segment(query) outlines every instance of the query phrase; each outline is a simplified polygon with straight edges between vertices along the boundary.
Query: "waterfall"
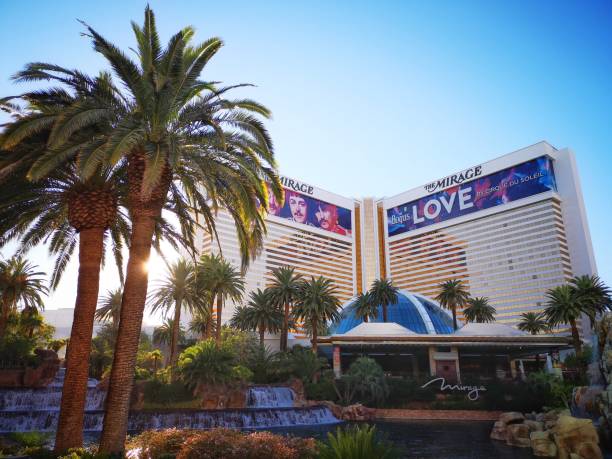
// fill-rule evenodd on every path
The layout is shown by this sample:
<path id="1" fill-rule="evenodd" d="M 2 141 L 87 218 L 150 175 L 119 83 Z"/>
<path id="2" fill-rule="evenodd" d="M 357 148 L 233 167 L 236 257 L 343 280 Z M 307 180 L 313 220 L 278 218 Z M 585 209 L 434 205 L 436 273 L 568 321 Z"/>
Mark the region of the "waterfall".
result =
<path id="1" fill-rule="evenodd" d="M 319 406 L 299 408 L 293 407 L 295 395 L 292 389 L 285 387 L 269 387 L 257 386 L 249 389 L 247 395 L 247 409 L 203 410 L 134 411 L 129 414 L 128 429 L 132 432 L 138 432 L 149 429 L 181 428 L 190 429 L 206 429 L 218 427 L 245 429 L 253 429 L 339 423 L 327 407 Z M 0 389 L 0 433 L 33 431 L 52 432 L 56 430 L 64 378 L 63 368 L 58 374 L 55 381 L 45 388 L 33 389 Z M 84 423 L 84 431 L 100 432 L 102 429 L 105 392 L 96 388 L 97 381 L 89 380 Z"/>
<path id="2" fill-rule="evenodd" d="M 257 386 L 249 388 L 247 395 L 247 406 L 254 408 L 268 408 L 289 407 L 293 407 L 295 395 L 293 390 L 287 387 L 277 387 Z"/>

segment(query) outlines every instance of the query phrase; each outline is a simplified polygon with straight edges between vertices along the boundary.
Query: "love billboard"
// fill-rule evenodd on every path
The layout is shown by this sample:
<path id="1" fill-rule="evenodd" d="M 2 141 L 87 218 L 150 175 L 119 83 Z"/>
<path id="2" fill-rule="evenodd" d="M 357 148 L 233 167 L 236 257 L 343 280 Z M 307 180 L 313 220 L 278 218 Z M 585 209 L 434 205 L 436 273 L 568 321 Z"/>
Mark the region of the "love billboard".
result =
<path id="1" fill-rule="evenodd" d="M 556 190 L 556 186 L 552 162 L 548 156 L 543 156 L 526 162 L 436 193 L 402 205 L 387 209 L 387 226 L 388 236 L 393 236 L 445 221 L 482 210 L 548 191 Z"/>

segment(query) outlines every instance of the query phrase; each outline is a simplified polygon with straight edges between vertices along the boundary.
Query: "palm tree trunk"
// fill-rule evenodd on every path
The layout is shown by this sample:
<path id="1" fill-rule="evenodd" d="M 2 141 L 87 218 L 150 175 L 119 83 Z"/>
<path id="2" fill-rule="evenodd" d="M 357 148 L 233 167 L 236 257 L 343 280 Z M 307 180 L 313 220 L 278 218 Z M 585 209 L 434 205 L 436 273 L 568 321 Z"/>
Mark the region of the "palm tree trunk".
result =
<path id="1" fill-rule="evenodd" d="M 210 338 L 211 338 L 212 334 L 213 314 L 214 306 L 214 300 L 216 296 L 216 293 L 212 292 L 211 291 L 210 312 L 207 318 L 205 328 L 204 335 L 204 339 L 206 340 Z"/>
<path id="2" fill-rule="evenodd" d="M 367 314 L 363 316 L 364 323 L 365 322 L 369 322 L 369 319 Z"/>
<path id="3" fill-rule="evenodd" d="M 388 319 L 387 316 L 387 306 L 386 304 L 382 304 L 383 319 L 383 323 L 384 322 L 386 323 Z"/>
<path id="4" fill-rule="evenodd" d="M 311 322 L 312 328 L 312 339 L 311 341 L 312 345 L 312 349 L 315 355 L 317 354 L 318 348 L 317 339 L 318 325 L 318 321 L 316 317 L 312 317 L 312 324 Z"/>
<path id="5" fill-rule="evenodd" d="M 170 354 L 169 363 L 171 367 L 175 366 L 178 359 L 177 350 L 179 338 L 180 326 L 180 320 L 182 304 L 181 298 L 176 300 L 172 334 L 170 346 Z M 171 368 L 172 379 L 175 377 L 174 373 Z"/>
<path id="6" fill-rule="evenodd" d="M 285 303 L 284 308 L 283 328 L 282 328 L 281 332 L 280 351 L 287 351 L 288 341 L 288 331 L 289 321 L 290 307 L 289 303 Z"/>
<path id="7" fill-rule="evenodd" d="M 98 298 L 100 270 L 103 251 L 104 228 L 82 229 L 79 234 L 79 268 L 77 284 L 77 292 L 72 329 L 66 356 L 66 373 L 63 387 L 59 419 L 55 443 L 55 452 L 63 452 L 71 448 L 81 447 L 83 442 L 83 431 L 84 413 L 87 391 L 87 384 L 94 318 Z"/>
<path id="8" fill-rule="evenodd" d="M 457 319 L 456 309 L 456 305 L 451 305 L 452 314 L 453 320 L 453 325 L 455 332 L 458 328 Z"/>
<path id="9" fill-rule="evenodd" d="M 263 325 L 260 325 L 259 329 L 259 333 L 260 345 L 262 346 L 264 345 L 264 341 L 265 329 Z"/>
<path id="10" fill-rule="evenodd" d="M 155 227 L 156 217 L 143 214 L 132 216 L 132 230 L 130 250 L 118 332 L 107 397 L 103 428 L 100 444 L 100 452 L 109 453 L 122 453 L 127 429 L 129 407 L 134 375 L 136 357 L 141 330 L 144 307 L 147 295 L 148 279 L 148 273 L 145 267 L 150 255 L 152 239 Z M 161 208 L 157 215 L 161 213 Z"/>
<path id="11" fill-rule="evenodd" d="M 570 323 L 571 329 L 574 348 L 577 355 L 581 353 L 582 351 L 582 346 L 580 338 L 578 329 L 576 323 L 577 322 L 573 319 L 569 321 Z"/>
<path id="12" fill-rule="evenodd" d="M 9 302 L 5 299 L 3 299 L 2 306 L 2 311 L 0 317 L 0 337 L 3 337 L 6 331 L 9 315 L 10 309 Z"/>
<path id="13" fill-rule="evenodd" d="M 217 296 L 217 303 L 216 332 L 216 346 L 219 347 L 221 343 L 221 325 L 222 317 L 223 299 L 223 295 L 219 293 Z"/>

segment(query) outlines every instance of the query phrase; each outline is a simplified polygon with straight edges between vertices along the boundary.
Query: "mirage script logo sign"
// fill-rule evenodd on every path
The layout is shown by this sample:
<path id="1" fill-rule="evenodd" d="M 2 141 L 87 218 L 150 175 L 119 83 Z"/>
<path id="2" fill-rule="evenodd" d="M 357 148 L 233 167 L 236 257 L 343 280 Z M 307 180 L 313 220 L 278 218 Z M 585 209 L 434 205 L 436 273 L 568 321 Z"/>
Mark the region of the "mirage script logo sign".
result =
<path id="1" fill-rule="evenodd" d="M 297 181 L 298 180 L 291 179 L 281 176 L 280 179 L 281 183 L 284 187 L 289 188 L 295 191 L 308 194 L 308 195 L 312 195 L 315 189 L 311 186 Z"/>
<path id="2" fill-rule="evenodd" d="M 480 176 L 482 173 L 482 166 L 477 166 L 466 170 L 460 173 L 449 176 L 445 178 L 428 184 L 424 186 L 425 190 L 430 193 L 438 190 L 446 188 L 452 185 L 457 185 Z"/>
<path id="3" fill-rule="evenodd" d="M 436 378 L 424 384 L 421 388 L 424 388 L 428 386 L 437 382 L 440 382 L 440 391 L 452 391 L 467 392 L 468 399 L 472 401 L 476 401 L 479 397 L 481 392 L 486 391 L 486 388 L 483 386 L 472 386 L 456 384 L 457 385 L 451 385 L 446 383 L 445 378 L 441 377 L 440 378 Z"/>

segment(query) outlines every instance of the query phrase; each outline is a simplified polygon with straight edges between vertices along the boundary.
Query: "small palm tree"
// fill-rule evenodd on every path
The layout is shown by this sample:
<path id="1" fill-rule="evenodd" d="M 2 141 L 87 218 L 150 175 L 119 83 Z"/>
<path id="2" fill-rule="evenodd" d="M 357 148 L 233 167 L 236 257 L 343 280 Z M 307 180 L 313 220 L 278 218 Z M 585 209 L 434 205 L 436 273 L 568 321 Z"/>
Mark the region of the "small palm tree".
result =
<path id="1" fill-rule="evenodd" d="M 336 293 L 336 289 L 332 280 L 320 276 L 316 279 L 313 275 L 310 280 L 304 281 L 300 284 L 297 300 L 294 305 L 293 314 L 297 320 L 301 320 L 308 325 L 311 331 L 312 341 L 312 350 L 316 354 L 318 349 L 317 344 L 317 340 L 319 325 L 323 323 L 336 321 L 340 318 L 339 309 L 341 305 Z"/>
<path id="2" fill-rule="evenodd" d="M 156 350 L 150 351 L 147 355 L 147 359 L 153 361 L 153 367 L 154 375 L 157 376 L 157 372 L 159 367 L 159 363 L 160 363 L 163 357 L 163 356 L 162 352 L 158 349 L 154 349 Z"/>
<path id="3" fill-rule="evenodd" d="M 169 364 L 174 367 L 178 359 L 178 352 L 177 352 L 180 330 L 181 310 L 185 308 L 190 311 L 194 311 L 202 307 L 201 302 L 202 298 L 198 294 L 195 284 L 196 280 L 195 275 L 195 268 L 193 264 L 187 260 L 181 258 L 173 264 L 168 267 L 168 271 L 165 278 L 158 284 L 156 288 L 151 294 L 149 298 L 151 310 L 154 312 L 162 310 L 164 315 L 173 310 L 173 320 L 172 318 L 173 329 L 170 344 L 170 349 Z"/>
<path id="4" fill-rule="evenodd" d="M 436 298 L 442 307 L 451 310 L 453 319 L 453 324 L 454 330 L 458 330 L 457 319 L 457 308 L 462 307 L 466 304 L 469 298 L 469 294 L 463 281 L 455 279 L 449 280 L 440 284 L 440 292 Z"/>
<path id="5" fill-rule="evenodd" d="M 166 318 L 162 324 L 154 329 L 153 334 L 153 342 L 157 344 L 169 346 L 171 344 L 174 330 L 174 321 L 170 318 Z M 185 335 L 184 330 L 181 325 L 179 328 L 179 338 L 178 342 L 180 343 L 184 341 Z"/>
<path id="6" fill-rule="evenodd" d="M 44 326 L 44 320 L 42 316 L 36 308 L 29 306 L 22 310 L 20 316 L 19 321 L 20 327 L 25 333 L 28 338 L 33 338 L 35 332 Z"/>
<path id="7" fill-rule="evenodd" d="M 210 318 L 212 317 L 212 313 L 208 307 L 201 310 L 196 311 L 193 315 L 188 328 L 191 333 L 202 340 L 208 339 L 209 337 L 213 336 L 214 328 L 214 321 Z"/>
<path id="8" fill-rule="evenodd" d="M 517 326 L 519 330 L 526 332 L 532 335 L 536 335 L 541 333 L 550 331 L 550 327 L 543 313 L 530 312 L 526 312 L 521 314 L 521 319 Z"/>
<path id="9" fill-rule="evenodd" d="M 571 330 L 574 348 L 577 354 L 580 354 L 582 350 L 581 339 L 577 325 L 577 321 L 585 310 L 585 305 L 580 299 L 575 289 L 570 285 L 561 285 L 549 290 L 546 295 L 548 299 L 546 308 L 544 314 L 550 326 L 552 327 L 563 324 L 569 324 Z"/>
<path id="10" fill-rule="evenodd" d="M 283 266 L 272 270 L 273 279 L 269 289 L 270 294 L 272 299 L 279 307 L 283 308 L 283 323 L 281 328 L 280 351 L 286 351 L 288 343 L 288 334 L 290 326 L 290 318 L 292 305 L 296 300 L 302 278 L 299 274 L 295 272 L 295 268 L 287 266 Z"/>
<path id="11" fill-rule="evenodd" d="M 487 297 L 476 297 L 468 299 L 467 306 L 464 310 L 464 315 L 467 322 L 486 323 L 494 322 L 495 320 L 496 309 L 490 305 Z"/>
<path id="12" fill-rule="evenodd" d="M 4 336 L 10 314 L 16 311 L 20 305 L 25 309 L 43 309 L 44 305 L 42 300 L 42 296 L 48 293 L 44 278 L 45 273 L 37 271 L 38 267 L 19 257 L 13 257 L 8 260 L 0 261 L 0 305 L 1 309 L 0 320 L 0 338 Z"/>
<path id="13" fill-rule="evenodd" d="M 258 331 L 260 343 L 263 347 L 265 333 L 276 333 L 282 328 L 283 320 L 283 313 L 271 299 L 269 291 L 258 289 L 255 291 L 251 292 L 249 302 L 245 305 L 237 308 L 232 319 L 232 326 L 241 330 L 248 331 Z"/>
<path id="14" fill-rule="evenodd" d="M 374 280 L 369 292 L 370 292 L 372 302 L 376 305 L 381 305 L 383 314 L 383 322 L 388 322 L 388 317 L 387 311 L 389 305 L 397 304 L 398 300 L 398 295 L 399 289 L 393 285 L 392 281 L 385 278 Z"/>
<path id="15" fill-rule="evenodd" d="M 373 300 L 371 292 L 365 292 L 358 295 L 352 304 L 351 308 L 354 312 L 355 316 L 361 319 L 365 322 L 368 322 L 369 318 L 377 318 L 377 312 L 378 306 Z"/>
<path id="16" fill-rule="evenodd" d="M 114 290 L 108 290 L 105 295 L 99 302 L 99 306 L 95 314 L 95 319 L 100 322 L 110 322 L 115 329 L 117 329 L 119 324 L 123 290 L 120 287 Z"/>

